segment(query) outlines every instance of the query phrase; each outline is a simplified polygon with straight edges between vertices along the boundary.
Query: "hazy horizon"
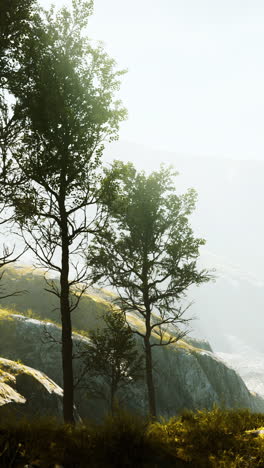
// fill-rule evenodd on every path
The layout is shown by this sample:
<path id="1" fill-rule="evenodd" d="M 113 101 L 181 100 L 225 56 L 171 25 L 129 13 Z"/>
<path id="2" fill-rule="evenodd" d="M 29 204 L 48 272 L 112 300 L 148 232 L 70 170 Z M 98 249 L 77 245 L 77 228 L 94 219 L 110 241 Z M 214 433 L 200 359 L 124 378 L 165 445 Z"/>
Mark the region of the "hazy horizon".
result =
<path id="1" fill-rule="evenodd" d="M 198 7 L 196 0 L 169 0 L 135 1 L 131 4 L 117 0 L 110 2 L 94 0 L 94 15 L 90 18 L 87 33 L 91 39 L 104 42 L 106 51 L 116 60 L 118 68 L 127 68 L 128 72 L 122 80 L 120 96 L 128 110 L 129 119 L 121 125 L 120 140 L 143 144 L 153 149 L 161 149 L 185 154 L 236 159 L 264 159 L 264 135 L 262 126 L 264 101 L 263 87 L 264 63 L 261 53 L 264 40 L 264 4 L 259 0 L 253 3 L 246 0 L 225 0 L 220 3 L 201 0 Z M 55 6 L 70 5 L 70 0 L 54 0 Z M 49 7 L 51 0 L 40 0 L 40 4 Z"/>

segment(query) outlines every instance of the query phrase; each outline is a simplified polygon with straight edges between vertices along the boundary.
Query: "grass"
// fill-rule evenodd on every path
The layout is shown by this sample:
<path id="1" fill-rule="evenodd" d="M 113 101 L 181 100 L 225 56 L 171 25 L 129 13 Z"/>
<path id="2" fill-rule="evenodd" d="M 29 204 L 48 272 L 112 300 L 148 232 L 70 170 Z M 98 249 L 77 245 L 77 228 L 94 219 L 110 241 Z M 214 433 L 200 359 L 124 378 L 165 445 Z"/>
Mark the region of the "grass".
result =
<path id="1" fill-rule="evenodd" d="M 33 319 L 39 321 L 43 324 L 51 324 L 57 326 L 55 327 L 61 328 L 61 322 L 53 319 L 48 318 L 46 319 L 42 317 L 41 316 L 41 315 L 36 313 L 30 309 L 25 310 L 27 311 L 19 312 L 16 310 L 8 308 L 9 309 L 0 309 L 0 322 L 1 324 L 1 320 L 9 320 L 14 322 L 16 317 L 16 315 L 20 315 L 26 318 Z M 77 336 L 80 335 L 85 338 L 89 338 L 89 331 L 87 330 L 78 329 L 74 327 L 72 328 L 73 336 Z"/>
<path id="2" fill-rule="evenodd" d="M 4 309 L 0 308 L 0 320 L 3 319 L 10 320 L 14 320 L 12 316 L 14 314 L 15 314 L 19 313 L 11 309 Z"/>
<path id="3" fill-rule="evenodd" d="M 0 464 L 1 468 L 31 465 L 48 468 L 58 465 L 69 467 L 112 468 L 116 467 L 157 468 L 182 467 L 205 468 L 251 468 L 264 466 L 264 438 L 252 436 L 251 431 L 264 425 L 264 414 L 252 414 L 246 410 L 223 410 L 215 407 L 212 411 L 184 412 L 181 416 L 173 418 L 168 421 L 154 422 L 120 411 L 113 417 L 109 416 L 102 425 L 93 425 L 88 423 L 74 427 L 67 425 L 61 425 L 51 420 L 30 422 L 0 421 Z"/>
<path id="4" fill-rule="evenodd" d="M 0 300 L 0 320 L 6 318 L 12 319 L 12 314 L 19 314 L 29 318 L 51 323 L 55 325 L 61 326 L 61 320 L 57 302 L 53 295 L 45 291 L 46 285 L 44 278 L 44 271 L 40 269 L 35 269 L 32 267 L 21 266 L 17 265 L 16 267 L 11 266 L 7 267 L 3 279 L 3 283 L 6 290 L 14 290 L 27 291 L 27 293 L 8 298 L 2 302 Z M 72 324 L 74 333 L 87 337 L 90 330 L 97 329 L 104 325 L 102 317 L 104 313 L 110 310 L 112 306 L 108 299 L 112 299 L 117 296 L 110 291 L 102 290 L 102 294 L 99 289 L 93 292 L 91 291 L 84 294 L 82 299 L 78 308 L 72 315 Z M 128 314 L 128 322 L 142 332 L 144 332 L 145 328 L 142 318 L 132 314 Z M 183 340 L 180 340 L 172 346 L 172 349 L 182 348 L 192 352 L 200 352 L 201 350 L 188 343 Z M 168 333 L 164 333 L 164 339 L 168 339 L 172 336 Z M 154 340 L 158 339 L 157 335 L 154 331 L 152 335 Z"/>

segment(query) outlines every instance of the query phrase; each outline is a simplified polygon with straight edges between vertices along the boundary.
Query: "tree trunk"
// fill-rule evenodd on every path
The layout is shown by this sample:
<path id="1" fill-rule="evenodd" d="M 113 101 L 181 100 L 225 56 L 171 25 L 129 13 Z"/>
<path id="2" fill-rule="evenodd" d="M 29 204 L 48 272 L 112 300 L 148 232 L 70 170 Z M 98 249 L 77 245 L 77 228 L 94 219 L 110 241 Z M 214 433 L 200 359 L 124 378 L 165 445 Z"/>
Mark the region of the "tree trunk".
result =
<path id="1" fill-rule="evenodd" d="M 144 341 L 146 364 L 146 375 L 147 387 L 148 395 L 149 409 L 149 413 L 151 418 L 155 419 L 157 415 L 156 410 L 156 400 L 154 383 L 153 378 L 152 354 L 152 349 L 150 345 L 150 340 L 148 336 L 145 336 Z"/>
<path id="2" fill-rule="evenodd" d="M 61 264 L 60 287 L 61 285 L 60 305 L 62 328 L 62 358 L 63 380 L 63 388 L 64 392 L 63 399 L 63 414 L 65 423 L 74 423 L 73 406 L 74 406 L 73 377 L 72 352 L 72 332 L 71 315 L 69 299 L 69 282 L 68 278 L 69 272 L 69 245 L 68 238 L 67 219 L 62 219 L 61 232 L 62 249 Z"/>
<path id="3" fill-rule="evenodd" d="M 110 397 L 111 413 L 113 416 L 115 409 L 115 400 L 116 388 L 114 384 L 111 384 L 111 395 Z"/>
<path id="4" fill-rule="evenodd" d="M 146 362 L 146 377 L 148 397 L 149 407 L 149 414 L 152 419 L 155 419 L 157 415 L 156 412 L 156 402 L 155 389 L 153 379 L 152 351 L 150 342 L 151 334 L 151 310 L 149 300 L 148 272 L 148 266 L 147 247 L 144 254 L 144 258 L 142 274 L 143 280 L 143 296 L 145 308 L 145 319 L 146 333 L 144 337 L 145 358 Z"/>

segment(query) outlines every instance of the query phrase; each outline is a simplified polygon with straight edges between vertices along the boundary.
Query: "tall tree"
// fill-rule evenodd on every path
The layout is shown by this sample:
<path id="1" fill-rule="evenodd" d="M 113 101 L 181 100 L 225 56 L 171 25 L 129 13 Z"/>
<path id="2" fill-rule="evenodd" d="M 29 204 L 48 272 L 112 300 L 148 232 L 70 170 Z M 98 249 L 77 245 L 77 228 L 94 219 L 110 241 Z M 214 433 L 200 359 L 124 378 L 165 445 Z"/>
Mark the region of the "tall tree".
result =
<path id="1" fill-rule="evenodd" d="M 18 183 L 22 181 L 17 177 L 17 173 L 12 165 L 11 150 L 13 144 L 20 132 L 21 128 L 19 120 L 14 112 L 14 97 L 11 92 L 11 82 L 14 86 L 17 82 L 17 76 L 20 64 L 19 59 L 22 53 L 24 41 L 30 32 L 30 24 L 34 14 L 34 10 L 35 0 L 0 0 L 0 109 L 0 227 L 6 225 L 12 218 L 12 213 L 9 202 L 10 190 L 14 190 Z M 5 266 L 18 260 L 23 253 L 15 255 L 15 247 L 11 248 L 4 244 L 3 245 L 0 252 L 0 281 L 2 280 Z M 20 294 L 17 292 L 5 291 L 2 282 L 0 287 L 1 299 L 14 295 Z"/>
<path id="2" fill-rule="evenodd" d="M 0 0 L 0 9 L 1 13 L 0 18 L 0 81 L 1 89 L 4 85 L 8 88 L 10 79 L 12 79 L 11 74 L 15 73 L 19 64 L 17 60 L 20 53 L 22 52 L 24 40 L 30 31 L 30 24 L 34 14 L 34 7 L 36 3 L 36 0 L 24 0 L 23 2 L 20 0 Z"/>
<path id="3" fill-rule="evenodd" d="M 118 292 L 118 303 L 123 312 L 135 311 L 142 319 L 144 324 L 144 330 L 134 330 L 143 340 L 145 353 L 146 377 L 150 415 L 155 417 L 157 412 L 153 373 L 152 350 L 154 346 L 163 346 L 174 343 L 187 332 L 183 331 L 176 333 L 171 330 L 172 325 L 186 324 L 188 320 L 185 314 L 186 310 L 179 301 L 184 297 L 189 286 L 204 283 L 211 278 L 207 271 L 198 269 L 197 264 L 199 253 L 199 247 L 205 243 L 204 239 L 195 238 L 188 219 L 195 207 L 196 195 L 195 190 L 189 190 L 185 195 L 177 195 L 174 186 L 174 173 L 171 168 L 163 168 L 147 176 L 144 172 L 137 172 L 132 164 L 116 162 L 112 169 L 119 184 L 119 194 L 111 207 L 111 217 L 105 229 L 97 234 L 87 258 L 89 264 L 93 266 L 91 275 L 95 281 L 108 281 Z"/>
<path id="4" fill-rule="evenodd" d="M 64 418 L 66 422 L 74 422 L 73 411 L 74 397 L 73 393 L 72 340 L 71 313 L 77 306 L 85 289 L 77 285 L 86 277 L 86 267 L 78 264 L 78 255 L 88 244 L 88 234 L 98 229 L 102 220 L 100 201 L 109 195 L 109 186 L 100 174 L 100 161 L 104 142 L 117 138 L 119 124 L 126 114 L 120 103 L 114 97 L 120 83 L 119 79 L 123 72 L 116 70 L 114 61 L 108 57 L 101 46 L 93 47 L 84 34 L 88 19 L 92 12 L 92 1 L 72 0 L 72 10 L 63 8 L 56 14 L 52 8 L 50 12 L 34 16 L 30 34 L 25 40 L 18 73 L 18 86 L 11 82 L 11 90 L 16 100 L 14 111 L 19 118 L 24 130 L 12 151 L 12 156 L 25 180 L 23 188 L 19 186 L 12 198 L 25 243 L 35 254 L 40 264 L 59 274 L 60 286 L 49 279 L 47 289 L 59 298 L 62 327 L 62 360 L 64 396 L 63 400 Z M 74 269 L 70 278 L 70 265 Z"/>

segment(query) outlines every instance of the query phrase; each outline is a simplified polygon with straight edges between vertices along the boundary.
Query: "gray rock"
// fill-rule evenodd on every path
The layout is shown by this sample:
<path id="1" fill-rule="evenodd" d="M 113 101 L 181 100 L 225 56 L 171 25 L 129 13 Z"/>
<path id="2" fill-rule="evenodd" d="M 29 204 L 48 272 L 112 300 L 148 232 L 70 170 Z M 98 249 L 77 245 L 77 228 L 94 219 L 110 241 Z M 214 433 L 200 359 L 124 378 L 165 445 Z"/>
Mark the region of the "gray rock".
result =
<path id="1" fill-rule="evenodd" d="M 185 408 L 194 409 L 212 408 L 214 404 L 229 408 L 248 408 L 254 411 L 264 411 L 264 400 L 257 395 L 250 393 L 240 376 L 213 353 L 199 348 L 194 342 L 180 341 L 178 344 L 160 348 L 154 347 L 154 374 L 159 414 L 168 417 L 175 415 Z M 21 359 L 26 365 L 36 368 L 48 375 L 58 385 L 62 386 L 61 349 L 61 329 L 56 325 L 14 314 L 7 314 L 3 312 L 0 316 L 0 355 L 13 360 Z M 105 403 L 101 400 L 91 400 L 84 389 L 78 389 L 75 393 L 75 399 L 78 412 L 82 418 L 99 419 L 106 410 Z M 125 393 L 119 396 L 128 408 L 142 412 L 147 412 L 147 403 L 145 383 L 141 382 L 132 385 Z M 89 339 L 74 333 L 74 353 L 83 352 L 89 343 Z M 81 359 L 74 359 L 74 370 L 76 378 L 80 373 L 83 364 Z M 85 379 L 81 384 L 85 386 Z"/>
<path id="2" fill-rule="evenodd" d="M 264 412 L 264 400 L 257 395 L 250 393 L 242 379 L 234 370 L 230 368 L 213 353 L 208 351 L 193 349 L 186 347 L 185 349 L 175 346 L 168 349 L 156 350 L 156 376 L 159 414 L 168 417 L 185 409 L 210 409 L 215 405 L 226 408 L 247 408 L 253 411 Z"/>
<path id="3" fill-rule="evenodd" d="M 12 417 L 19 418 L 35 418 L 52 416 L 58 420 L 62 421 L 63 410 L 62 401 L 63 391 L 59 386 L 43 373 L 37 370 L 19 363 L 6 359 L 0 357 L 0 418 Z"/>
<path id="4" fill-rule="evenodd" d="M 210 344 L 207 340 L 198 339 L 193 337 L 187 336 L 185 338 L 184 336 L 184 341 L 194 347 L 208 351 L 213 352 L 212 348 Z"/>

